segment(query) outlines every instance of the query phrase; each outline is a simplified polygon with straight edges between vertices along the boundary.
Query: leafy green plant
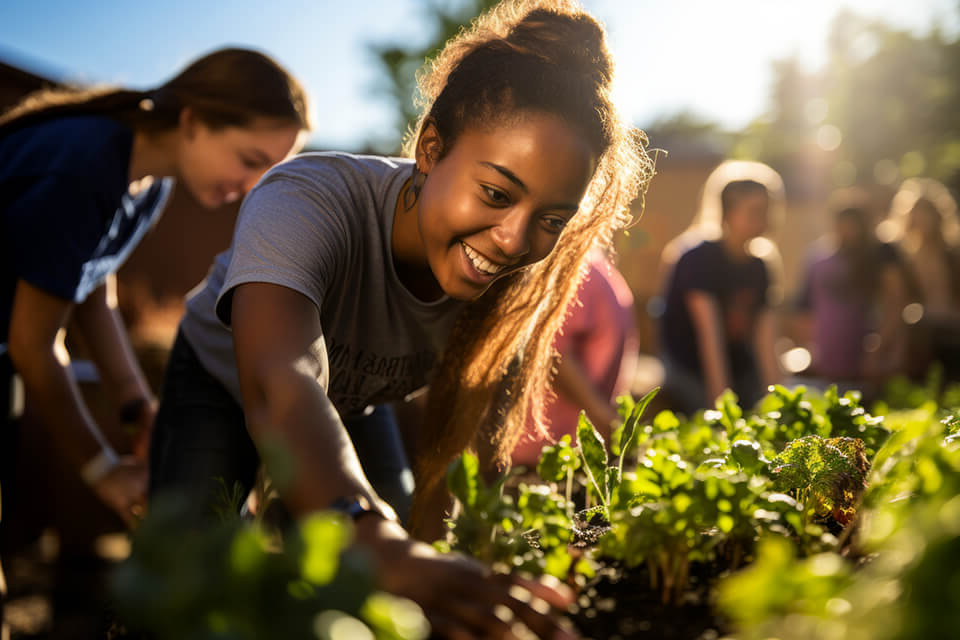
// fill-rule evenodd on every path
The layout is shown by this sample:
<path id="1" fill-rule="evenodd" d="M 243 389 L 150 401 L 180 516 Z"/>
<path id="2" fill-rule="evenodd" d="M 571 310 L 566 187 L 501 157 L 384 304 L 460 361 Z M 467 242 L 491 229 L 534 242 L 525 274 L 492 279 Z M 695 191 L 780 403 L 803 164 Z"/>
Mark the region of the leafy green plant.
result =
<path id="1" fill-rule="evenodd" d="M 855 640 L 905 640 L 952 637 L 960 626 L 960 593 L 952 586 L 960 582 L 960 443 L 950 439 L 954 424 L 933 403 L 927 402 L 915 409 L 890 412 L 885 418 L 892 435 L 875 456 L 859 518 L 861 525 L 853 537 L 853 549 L 845 549 L 845 554 L 831 553 L 800 557 L 791 546 L 775 540 L 766 541 L 753 565 L 719 585 L 718 605 L 737 625 L 736 637 L 748 640 L 776 637 L 785 640 L 834 637 Z"/>
<path id="2" fill-rule="evenodd" d="M 577 452 L 571 445 L 571 438 L 570 434 L 566 434 L 554 445 L 544 445 L 537 466 L 537 473 L 545 482 L 563 482 L 565 489 L 565 499 L 571 511 L 567 515 L 572 516 L 572 501 L 574 474 L 581 466 L 581 459 Z"/>
<path id="3" fill-rule="evenodd" d="M 620 452 L 615 466 L 608 466 L 608 455 L 604 440 L 589 420 L 584 412 L 580 413 L 577 429 L 578 449 L 582 462 L 582 467 L 588 479 L 588 494 L 596 497 L 602 510 L 609 521 L 611 502 L 615 497 L 623 475 L 624 460 L 633 438 L 636 434 L 639 421 L 647 406 L 660 390 L 655 388 L 643 396 L 635 405 L 625 422 L 619 441 Z"/>
<path id="4" fill-rule="evenodd" d="M 348 546 L 352 535 L 350 523 L 338 515 L 320 513 L 305 519 L 279 539 L 264 534 L 258 527 L 237 518 L 199 526 L 181 501 L 158 500 L 134 536 L 130 557 L 115 570 L 111 582 L 112 600 L 119 619 L 132 630 L 146 632 L 156 640 L 256 639 L 269 637 L 310 638 L 336 640 L 349 630 L 349 637 L 403 640 L 424 639 L 430 630 L 420 608 L 412 602 L 376 592 L 371 568 L 365 554 Z"/>
<path id="5" fill-rule="evenodd" d="M 770 462 L 769 466 L 775 489 L 794 496 L 805 506 L 805 515 L 824 519 L 831 518 L 842 525 L 848 524 L 854 517 L 856 505 L 865 488 L 869 464 L 866 457 L 863 441 L 856 438 L 833 438 L 825 439 L 815 435 L 808 435 L 793 441 Z"/>
<path id="6" fill-rule="evenodd" d="M 470 452 L 465 452 L 449 466 L 447 474 L 447 485 L 457 502 L 454 517 L 448 521 L 450 532 L 448 549 L 466 553 L 490 565 L 500 564 L 509 567 L 518 567 L 539 572 L 537 551 L 521 533 L 522 516 L 515 507 L 511 496 L 504 494 L 503 488 L 509 474 L 501 474 L 492 486 L 487 486 L 480 472 L 478 458 Z"/>

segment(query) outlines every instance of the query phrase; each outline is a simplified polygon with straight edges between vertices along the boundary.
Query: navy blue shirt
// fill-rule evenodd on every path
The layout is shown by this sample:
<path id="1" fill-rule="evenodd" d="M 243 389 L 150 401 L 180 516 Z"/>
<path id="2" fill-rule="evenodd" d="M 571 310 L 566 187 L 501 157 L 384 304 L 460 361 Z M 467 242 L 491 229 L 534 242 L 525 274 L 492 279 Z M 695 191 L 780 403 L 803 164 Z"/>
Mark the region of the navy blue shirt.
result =
<path id="1" fill-rule="evenodd" d="M 679 258 L 669 278 L 660 328 L 662 347 L 671 360 L 702 380 L 704 376 L 700 358 L 696 333 L 685 299 L 687 293 L 694 290 L 711 295 L 718 303 L 722 325 L 721 334 L 726 343 L 728 360 L 733 378 L 737 380 L 744 372 L 757 370 L 752 344 L 756 320 L 760 312 L 768 303 L 769 278 L 765 264 L 761 259 L 751 256 L 742 261 L 732 259 L 719 242 L 706 241 L 690 249 Z"/>
<path id="2" fill-rule="evenodd" d="M 53 119 L 12 131 L 0 139 L 0 329 L 0 344 L 7 340 L 16 282 L 21 279 L 52 295 L 79 304 L 121 266 L 129 254 L 160 215 L 173 186 L 173 179 L 158 180 L 135 196 L 129 194 L 129 165 L 134 133 L 129 127 L 104 116 L 72 116 Z"/>

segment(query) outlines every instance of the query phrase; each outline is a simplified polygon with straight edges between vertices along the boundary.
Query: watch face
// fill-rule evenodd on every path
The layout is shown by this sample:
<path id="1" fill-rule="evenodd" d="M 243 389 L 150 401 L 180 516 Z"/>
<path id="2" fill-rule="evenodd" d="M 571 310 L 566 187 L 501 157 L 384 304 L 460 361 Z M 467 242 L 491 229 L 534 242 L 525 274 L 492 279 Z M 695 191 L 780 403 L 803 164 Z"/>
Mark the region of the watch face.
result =
<path id="1" fill-rule="evenodd" d="M 340 497 L 331 504 L 331 509 L 341 512 L 354 520 L 367 513 L 380 513 L 374 510 L 369 500 L 362 494 Z"/>

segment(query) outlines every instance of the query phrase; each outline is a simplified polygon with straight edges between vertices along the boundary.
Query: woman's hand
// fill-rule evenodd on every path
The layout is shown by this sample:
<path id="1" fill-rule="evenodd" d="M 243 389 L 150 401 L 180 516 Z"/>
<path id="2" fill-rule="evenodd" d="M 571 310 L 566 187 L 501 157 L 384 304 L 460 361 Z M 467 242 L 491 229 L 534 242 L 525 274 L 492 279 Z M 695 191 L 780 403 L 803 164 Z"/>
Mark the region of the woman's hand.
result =
<path id="1" fill-rule="evenodd" d="M 132 528 L 143 514 L 147 484 L 147 468 L 145 464 L 132 456 L 121 456 L 115 465 L 92 485 L 92 489 L 99 499 L 112 510 L 119 515 L 128 527 Z"/>
<path id="2" fill-rule="evenodd" d="M 526 637 L 519 628 L 524 626 L 540 638 L 547 640 L 576 639 L 575 634 L 561 627 L 557 614 L 573 602 L 573 592 L 557 580 L 549 577 L 539 580 L 528 579 L 513 575 L 496 575 L 480 563 L 460 554 L 442 554 L 429 545 L 411 539 L 399 524 L 373 516 L 364 516 L 356 522 L 357 543 L 371 550 L 376 559 L 380 589 L 419 603 L 436 634 L 454 640 L 492 639 L 503 640 Z"/>

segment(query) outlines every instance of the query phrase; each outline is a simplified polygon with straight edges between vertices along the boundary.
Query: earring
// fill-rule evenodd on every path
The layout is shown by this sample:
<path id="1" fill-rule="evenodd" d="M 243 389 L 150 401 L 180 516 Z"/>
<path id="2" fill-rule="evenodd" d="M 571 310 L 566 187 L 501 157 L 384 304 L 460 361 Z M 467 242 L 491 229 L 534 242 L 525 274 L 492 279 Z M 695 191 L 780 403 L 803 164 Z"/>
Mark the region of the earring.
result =
<path id="1" fill-rule="evenodd" d="M 410 185 L 404 195 L 404 206 L 405 210 L 411 209 L 417 201 L 421 190 L 426 180 L 427 174 L 420 171 L 418 165 L 414 162 Z"/>

